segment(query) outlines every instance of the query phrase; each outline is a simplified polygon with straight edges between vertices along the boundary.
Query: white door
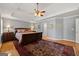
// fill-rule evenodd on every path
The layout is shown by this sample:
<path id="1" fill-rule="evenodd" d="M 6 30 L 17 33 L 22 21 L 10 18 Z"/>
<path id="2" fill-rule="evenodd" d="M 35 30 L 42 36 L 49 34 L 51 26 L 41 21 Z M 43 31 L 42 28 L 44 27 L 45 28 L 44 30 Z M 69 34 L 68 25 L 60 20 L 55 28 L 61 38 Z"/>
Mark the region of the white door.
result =
<path id="1" fill-rule="evenodd" d="M 79 18 L 77 19 L 76 20 L 76 42 L 79 43 Z"/>
<path id="2" fill-rule="evenodd" d="M 47 36 L 47 23 L 43 23 L 43 35 L 46 36 Z"/>

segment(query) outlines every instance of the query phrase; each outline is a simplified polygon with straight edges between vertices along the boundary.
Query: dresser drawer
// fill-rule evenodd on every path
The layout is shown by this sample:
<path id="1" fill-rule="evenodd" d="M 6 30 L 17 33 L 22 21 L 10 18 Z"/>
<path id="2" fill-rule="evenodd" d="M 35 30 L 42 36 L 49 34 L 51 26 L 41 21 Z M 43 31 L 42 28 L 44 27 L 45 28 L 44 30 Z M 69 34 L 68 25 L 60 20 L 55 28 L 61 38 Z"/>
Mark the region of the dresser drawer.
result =
<path id="1" fill-rule="evenodd" d="M 3 33 L 2 38 L 2 42 L 11 41 L 15 39 L 15 36 L 13 32 L 5 32 L 7 33 Z"/>

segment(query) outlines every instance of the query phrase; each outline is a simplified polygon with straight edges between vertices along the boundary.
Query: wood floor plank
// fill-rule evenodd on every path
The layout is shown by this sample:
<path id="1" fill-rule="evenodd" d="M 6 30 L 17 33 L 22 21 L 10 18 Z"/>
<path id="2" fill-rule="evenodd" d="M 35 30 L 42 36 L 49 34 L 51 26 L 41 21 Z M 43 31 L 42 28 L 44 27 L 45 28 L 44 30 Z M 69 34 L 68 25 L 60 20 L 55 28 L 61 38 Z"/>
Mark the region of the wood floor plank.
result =
<path id="1" fill-rule="evenodd" d="M 19 56 L 18 52 L 17 51 L 14 46 L 13 42 L 11 41 L 9 42 L 3 43 L 1 48 L 0 51 L 1 52 L 5 53 L 9 53 L 13 56 Z"/>

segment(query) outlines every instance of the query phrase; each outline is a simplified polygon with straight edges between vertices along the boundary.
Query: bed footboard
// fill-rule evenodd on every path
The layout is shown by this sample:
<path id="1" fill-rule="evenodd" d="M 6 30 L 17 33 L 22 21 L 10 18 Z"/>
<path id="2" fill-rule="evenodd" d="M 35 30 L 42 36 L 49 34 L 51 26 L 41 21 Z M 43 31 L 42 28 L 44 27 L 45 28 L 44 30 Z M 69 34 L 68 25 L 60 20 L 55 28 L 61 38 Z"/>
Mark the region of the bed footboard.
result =
<path id="1" fill-rule="evenodd" d="M 35 41 L 43 39 L 42 38 L 42 32 L 38 32 L 36 33 L 24 34 L 23 34 L 21 43 L 19 44 L 24 45 L 25 45 Z"/>

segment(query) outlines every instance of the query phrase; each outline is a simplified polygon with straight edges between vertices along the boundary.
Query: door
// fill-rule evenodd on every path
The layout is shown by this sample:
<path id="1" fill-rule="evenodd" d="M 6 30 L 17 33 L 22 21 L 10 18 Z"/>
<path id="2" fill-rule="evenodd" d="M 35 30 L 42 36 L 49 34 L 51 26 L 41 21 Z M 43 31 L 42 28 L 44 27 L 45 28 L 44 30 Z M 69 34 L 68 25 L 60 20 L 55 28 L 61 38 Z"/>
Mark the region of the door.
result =
<path id="1" fill-rule="evenodd" d="M 79 43 L 79 18 L 77 19 L 76 20 L 76 42 Z"/>

